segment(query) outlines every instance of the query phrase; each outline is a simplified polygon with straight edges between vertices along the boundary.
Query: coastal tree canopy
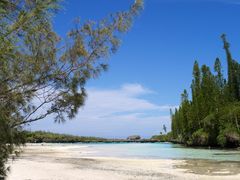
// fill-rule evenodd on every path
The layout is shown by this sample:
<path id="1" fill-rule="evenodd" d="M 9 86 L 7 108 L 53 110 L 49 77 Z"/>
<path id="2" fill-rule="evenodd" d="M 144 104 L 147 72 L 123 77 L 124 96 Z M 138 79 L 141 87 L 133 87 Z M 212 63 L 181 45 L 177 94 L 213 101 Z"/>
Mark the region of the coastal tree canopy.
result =
<path id="1" fill-rule="evenodd" d="M 191 100 L 186 90 L 185 89 L 182 95 L 180 107 L 171 114 L 172 118 L 172 137 L 177 141 L 190 145 L 211 146 L 234 147 L 238 147 L 240 144 L 240 74 L 240 65 L 237 61 L 233 59 L 230 50 L 230 45 L 227 41 L 226 36 L 224 33 L 221 37 L 223 41 L 224 49 L 226 53 L 227 63 L 227 73 L 228 75 L 226 79 L 224 77 L 220 59 L 216 58 L 214 66 L 214 73 L 212 73 L 209 67 L 205 65 L 200 66 L 196 60 L 193 69 L 193 78 L 191 86 Z"/>
<path id="2" fill-rule="evenodd" d="M 107 59 L 111 54 L 116 52 L 120 43 L 119 37 L 121 33 L 127 32 L 131 26 L 133 19 L 143 7 L 143 0 L 136 0 L 129 10 L 115 13 L 98 22 L 93 21 L 83 22 L 77 21 L 73 29 L 69 30 L 67 37 L 60 37 L 53 28 L 52 23 L 54 15 L 61 12 L 61 4 L 60 0 L 0 0 L 0 133 L 0 176 L 5 176 L 6 170 L 4 166 L 9 154 L 13 152 L 13 145 L 18 145 L 24 141 L 19 134 L 24 125 L 44 118 L 51 114 L 55 114 L 55 121 L 60 122 L 64 121 L 68 118 L 73 118 L 84 103 L 86 97 L 85 84 L 89 79 L 98 77 L 101 73 L 107 69 Z"/>

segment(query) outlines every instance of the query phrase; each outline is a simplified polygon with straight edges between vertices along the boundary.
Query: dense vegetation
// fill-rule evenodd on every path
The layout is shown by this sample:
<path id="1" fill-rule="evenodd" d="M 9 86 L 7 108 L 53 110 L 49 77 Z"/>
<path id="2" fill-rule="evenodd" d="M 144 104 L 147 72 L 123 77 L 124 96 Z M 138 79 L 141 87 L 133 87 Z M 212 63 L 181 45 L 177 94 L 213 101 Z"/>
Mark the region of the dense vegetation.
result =
<path id="1" fill-rule="evenodd" d="M 171 112 L 172 122 L 172 138 L 180 142 L 188 145 L 211 146 L 236 147 L 240 145 L 240 65 L 237 61 L 233 59 L 229 48 L 230 46 L 226 39 L 226 35 L 222 35 L 223 42 L 227 60 L 227 79 L 225 79 L 222 70 L 220 59 L 216 57 L 214 68 L 214 74 L 207 65 L 202 65 L 201 68 L 196 60 L 193 69 L 193 78 L 191 86 L 191 96 L 190 98 L 186 90 L 184 90 L 181 96 L 181 106 L 173 112 Z"/>
<path id="2" fill-rule="evenodd" d="M 108 140 L 104 138 L 93 137 L 89 137 L 75 136 L 71 135 L 54 133 L 41 131 L 36 131 L 34 132 L 26 132 L 24 133 L 26 138 L 26 142 L 29 143 L 43 143 L 41 142 L 50 143 L 68 143 L 85 142 L 104 142 Z"/>
<path id="3" fill-rule="evenodd" d="M 108 143 L 123 143 L 121 142 L 128 143 L 135 142 L 139 143 L 152 142 L 159 142 L 160 140 L 155 138 L 149 139 L 141 139 L 140 136 L 134 135 L 135 136 L 130 136 L 126 139 L 111 139 L 96 137 L 76 136 L 65 134 L 54 133 L 50 132 L 40 131 L 28 132 L 30 131 L 26 131 L 23 133 L 25 138 L 24 138 L 27 143 L 79 143 L 77 142 L 86 143 L 97 143 L 101 142 Z"/>
<path id="4" fill-rule="evenodd" d="M 53 27 L 53 18 L 61 9 L 61 0 L 0 0 L 0 178 L 6 175 L 6 168 L 4 165 L 8 158 L 9 154 L 13 153 L 20 144 L 24 143 L 24 137 L 21 133 L 25 125 L 45 118 L 50 115 L 54 116 L 56 122 L 62 122 L 69 118 L 73 118 L 77 113 L 79 108 L 83 106 L 87 95 L 85 88 L 85 84 L 89 79 L 98 77 L 101 73 L 107 69 L 107 60 L 110 54 L 117 52 L 120 42 L 119 38 L 120 34 L 128 31 L 134 18 L 142 8 L 143 2 L 140 0 L 136 0 L 128 11 L 120 12 L 111 15 L 98 22 L 91 21 L 83 23 L 77 20 L 73 27 L 64 38 L 58 36 Z"/>
<path id="5" fill-rule="evenodd" d="M 162 142 L 171 142 L 172 140 L 172 132 L 170 132 L 166 134 L 155 135 L 151 137 L 152 140 L 156 140 Z"/>

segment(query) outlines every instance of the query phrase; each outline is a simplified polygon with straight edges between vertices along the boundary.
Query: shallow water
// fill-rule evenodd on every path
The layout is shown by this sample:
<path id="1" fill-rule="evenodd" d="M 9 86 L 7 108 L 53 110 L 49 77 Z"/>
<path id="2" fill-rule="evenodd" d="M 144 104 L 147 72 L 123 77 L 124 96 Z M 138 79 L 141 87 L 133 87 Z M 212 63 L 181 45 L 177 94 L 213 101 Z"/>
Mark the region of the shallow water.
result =
<path id="1" fill-rule="evenodd" d="M 76 165 L 79 168 L 87 168 L 93 169 L 102 170 L 102 164 L 107 163 L 107 166 L 104 166 L 104 170 L 111 171 L 119 171 L 119 169 L 112 168 L 112 166 L 119 165 L 114 161 L 123 163 L 117 159 L 112 159 L 112 157 L 121 158 L 121 159 L 126 158 L 126 162 L 136 159 L 140 159 L 139 163 L 145 162 L 149 164 L 161 162 L 173 162 L 164 167 L 168 169 L 179 169 L 183 172 L 192 173 L 198 175 L 217 176 L 226 178 L 232 176 L 240 174 L 240 150 L 233 150 L 227 149 L 223 150 L 215 149 L 188 148 L 181 145 L 166 143 L 93 143 L 87 144 L 83 143 L 67 144 L 60 143 L 56 144 L 45 143 L 43 144 L 36 144 L 30 145 L 26 154 L 22 158 L 35 162 L 35 161 L 39 162 L 39 156 L 41 160 L 47 157 L 47 161 L 51 160 L 58 163 L 63 163 Z M 161 159 L 177 159 L 175 160 L 165 161 L 161 161 Z M 97 157 L 111 157 L 102 159 L 96 158 Z M 37 148 L 34 146 L 43 146 Z M 150 160 L 154 158 L 154 162 Z M 130 173 L 128 169 L 126 173 Z M 113 160 L 113 164 L 109 166 L 110 165 Z M 146 161 L 142 160 L 146 158 Z M 240 179 L 237 177 L 234 179 Z"/>
<path id="2" fill-rule="evenodd" d="M 107 157 L 111 157 L 132 158 L 139 158 L 162 159 L 184 159 L 189 160 L 193 159 L 208 160 L 227 161 L 231 161 L 240 162 L 240 150 L 228 150 L 210 149 L 190 148 L 175 144 L 167 143 L 98 143 L 94 144 L 75 144 L 71 145 L 71 150 L 76 151 L 82 152 L 83 148 L 85 153 L 82 153 L 81 156 L 102 157 L 100 156 Z"/>

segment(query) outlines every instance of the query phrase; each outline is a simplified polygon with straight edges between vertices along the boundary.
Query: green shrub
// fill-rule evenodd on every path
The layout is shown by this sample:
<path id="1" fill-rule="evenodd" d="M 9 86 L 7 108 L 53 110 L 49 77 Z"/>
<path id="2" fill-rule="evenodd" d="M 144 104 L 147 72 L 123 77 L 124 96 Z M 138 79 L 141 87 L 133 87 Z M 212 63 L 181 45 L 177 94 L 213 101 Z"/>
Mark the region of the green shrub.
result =
<path id="1" fill-rule="evenodd" d="M 232 126 L 234 125 L 228 124 L 226 127 L 221 130 L 220 131 L 219 136 L 218 134 L 217 140 L 218 144 L 223 147 L 238 147 L 240 144 L 240 134 L 236 127 Z"/>
<path id="2" fill-rule="evenodd" d="M 152 140 L 156 140 L 164 142 L 170 142 L 172 139 L 172 133 L 170 132 L 167 134 L 159 135 L 155 135 L 151 137 Z"/>
<path id="3" fill-rule="evenodd" d="M 202 129 L 200 129 L 196 131 L 192 134 L 191 140 L 189 141 L 190 145 L 203 146 L 209 145 L 208 144 L 209 138 L 209 134 Z"/>

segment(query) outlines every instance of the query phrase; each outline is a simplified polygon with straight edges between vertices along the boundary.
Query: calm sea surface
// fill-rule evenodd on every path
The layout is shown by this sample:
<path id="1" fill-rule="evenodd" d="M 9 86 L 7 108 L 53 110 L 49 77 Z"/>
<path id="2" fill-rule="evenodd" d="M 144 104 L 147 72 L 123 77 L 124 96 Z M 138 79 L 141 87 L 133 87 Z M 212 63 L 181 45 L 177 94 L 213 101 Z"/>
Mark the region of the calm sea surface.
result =
<path id="1" fill-rule="evenodd" d="M 78 144 L 59 144 L 59 146 L 63 146 L 74 152 L 79 152 L 79 156 L 102 157 L 100 156 L 109 157 L 134 158 L 140 158 L 163 159 L 197 159 L 208 160 L 229 161 L 236 161 L 240 163 L 240 150 L 227 150 L 209 149 L 191 148 L 187 148 L 181 145 L 172 144 L 168 143 L 113 143 L 108 143 L 84 144 L 80 143 Z"/>

